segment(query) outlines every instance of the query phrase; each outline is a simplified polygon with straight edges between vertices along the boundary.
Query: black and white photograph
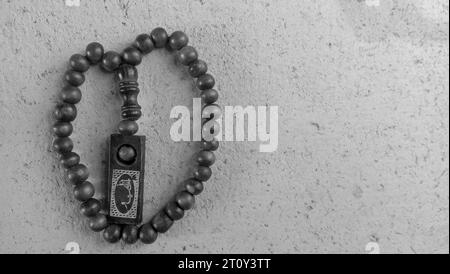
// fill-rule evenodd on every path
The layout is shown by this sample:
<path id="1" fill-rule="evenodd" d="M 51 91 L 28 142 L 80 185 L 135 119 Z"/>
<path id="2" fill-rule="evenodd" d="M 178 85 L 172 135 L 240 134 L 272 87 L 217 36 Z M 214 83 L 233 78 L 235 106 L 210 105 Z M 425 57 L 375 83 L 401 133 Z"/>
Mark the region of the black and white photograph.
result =
<path id="1" fill-rule="evenodd" d="M 449 2 L 444 0 L 169 0 L 0 0 L 0 254 L 163 254 L 154 264 L 165 263 L 168 269 L 198 273 L 217 271 L 249 271 L 253 273 L 276 271 L 280 263 L 278 255 L 333 254 L 363 255 L 384 254 L 449 254 Z"/>

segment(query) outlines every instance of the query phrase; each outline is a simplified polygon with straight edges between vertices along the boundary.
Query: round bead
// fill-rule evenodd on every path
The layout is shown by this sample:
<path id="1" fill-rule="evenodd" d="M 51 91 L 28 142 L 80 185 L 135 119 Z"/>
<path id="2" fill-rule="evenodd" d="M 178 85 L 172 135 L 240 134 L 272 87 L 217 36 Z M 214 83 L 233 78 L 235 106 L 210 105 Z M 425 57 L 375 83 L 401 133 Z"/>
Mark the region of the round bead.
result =
<path id="1" fill-rule="evenodd" d="M 73 141 L 68 137 L 57 137 L 59 138 L 55 138 L 53 142 L 53 147 L 55 151 L 61 154 L 63 154 L 69 152 L 73 149 Z"/>
<path id="2" fill-rule="evenodd" d="M 169 39 L 168 43 L 169 47 L 173 50 L 178 50 L 182 48 L 187 45 L 189 41 L 188 37 L 184 32 L 180 31 L 176 31 L 174 32 L 173 32 Z"/>
<path id="3" fill-rule="evenodd" d="M 138 124 L 134 121 L 130 120 L 123 120 L 119 123 L 118 127 L 118 131 L 123 135 L 133 135 L 137 132 L 139 128 Z"/>
<path id="4" fill-rule="evenodd" d="M 202 134 L 203 140 L 210 141 L 214 139 L 220 132 L 220 125 L 215 121 L 210 122 L 210 121 L 204 119 L 204 120 L 201 121 L 204 122 L 202 126 Z"/>
<path id="5" fill-rule="evenodd" d="M 72 121 L 76 118 L 77 112 L 75 105 L 66 103 L 64 103 L 57 106 L 54 112 L 54 117 L 55 115 L 56 120 L 61 121 L 71 122 Z"/>
<path id="6" fill-rule="evenodd" d="M 69 168 L 78 164 L 79 164 L 80 160 L 80 156 L 77 153 L 73 152 L 69 152 L 64 154 L 63 154 L 60 159 L 60 163 L 63 167 L 68 168 Z"/>
<path id="7" fill-rule="evenodd" d="M 182 48 L 177 52 L 177 57 L 180 63 L 184 65 L 188 65 L 197 60 L 198 56 L 197 51 L 191 46 L 186 46 Z"/>
<path id="8" fill-rule="evenodd" d="M 63 88 L 61 94 L 61 99 L 65 102 L 71 104 L 76 104 L 81 101 L 82 95 L 80 89 L 77 87 L 68 85 Z"/>
<path id="9" fill-rule="evenodd" d="M 66 122 L 58 121 L 53 126 L 53 131 L 56 136 L 61 137 L 67 137 L 71 135 L 73 131 L 73 127 L 71 123 L 70 122 Z"/>
<path id="10" fill-rule="evenodd" d="M 74 188 L 73 192 L 76 199 L 80 201 L 85 201 L 93 197 L 95 193 L 95 189 L 93 185 L 89 181 L 85 181 L 80 184 L 74 187 Z"/>
<path id="11" fill-rule="evenodd" d="M 68 169 L 67 174 L 67 178 L 69 182 L 75 185 L 85 181 L 89 177 L 89 173 L 88 169 L 85 165 L 81 164 L 76 164 Z"/>
<path id="12" fill-rule="evenodd" d="M 189 179 L 185 181 L 185 190 L 191 194 L 194 195 L 198 195 L 203 191 L 204 187 L 202 182 L 195 179 Z"/>
<path id="13" fill-rule="evenodd" d="M 200 76 L 197 80 L 197 86 L 200 90 L 204 90 L 211 89 L 213 88 L 215 84 L 215 80 L 213 76 L 207 73 L 205 74 Z"/>
<path id="14" fill-rule="evenodd" d="M 168 217 L 174 221 L 181 219 L 184 215 L 184 210 L 179 207 L 176 203 L 177 202 L 172 201 L 167 204 L 164 210 Z"/>
<path id="15" fill-rule="evenodd" d="M 164 233 L 168 231 L 169 229 L 173 224 L 173 220 L 167 216 L 167 215 L 164 211 L 160 211 L 154 216 L 150 222 L 153 227 L 156 231 L 160 233 Z"/>
<path id="16" fill-rule="evenodd" d="M 198 166 L 196 170 L 194 171 L 194 175 L 195 179 L 202 181 L 206 181 L 211 177 L 212 173 L 211 169 L 208 167 L 202 166 Z"/>
<path id="17" fill-rule="evenodd" d="M 151 38 L 156 49 L 157 48 L 163 48 L 166 44 L 168 39 L 168 35 L 165 29 L 160 27 L 156 27 L 150 34 Z"/>
<path id="18" fill-rule="evenodd" d="M 96 215 L 100 212 L 101 208 L 101 204 L 100 203 L 97 199 L 91 198 L 81 204 L 80 207 L 80 213 L 88 217 L 92 217 Z"/>
<path id="19" fill-rule="evenodd" d="M 175 200 L 178 206 L 183 209 L 185 210 L 189 210 L 190 209 L 194 206 L 195 202 L 195 197 L 191 194 L 189 192 L 183 191 L 181 192 L 180 192 L 176 195 Z"/>
<path id="20" fill-rule="evenodd" d="M 108 225 L 107 219 L 105 215 L 103 214 L 98 214 L 93 217 L 89 219 L 89 226 L 91 229 L 92 230 L 96 232 L 99 232 L 107 227 Z"/>
<path id="21" fill-rule="evenodd" d="M 218 92 L 214 89 L 208 89 L 202 91 L 200 96 L 204 103 L 207 104 L 211 104 L 217 101 L 219 96 Z"/>
<path id="22" fill-rule="evenodd" d="M 75 86 L 79 86 L 83 84 L 85 80 L 85 76 L 80 72 L 72 70 L 68 70 L 65 74 L 64 77 L 67 82 L 71 85 Z"/>
<path id="23" fill-rule="evenodd" d="M 214 163 L 216 159 L 214 153 L 210 151 L 204 150 L 202 151 L 201 151 L 197 154 L 197 158 L 196 159 L 199 165 L 204 166 L 210 166 Z"/>
<path id="24" fill-rule="evenodd" d="M 90 64 L 95 64 L 101 61 L 104 53 L 104 49 L 102 45 L 100 43 L 96 42 L 89 43 L 86 49 L 86 58 L 92 63 Z"/>
<path id="25" fill-rule="evenodd" d="M 154 229 L 150 223 L 145 223 L 147 224 L 142 225 L 139 230 L 139 239 L 140 239 L 142 243 L 149 244 L 150 244 L 156 241 L 158 234 Z"/>
<path id="26" fill-rule="evenodd" d="M 220 106 L 216 104 L 211 104 L 209 105 L 205 105 L 202 111 L 202 118 L 204 118 L 208 120 L 212 119 L 216 119 L 220 117 L 222 115 L 222 111 Z"/>
<path id="27" fill-rule="evenodd" d="M 140 64 L 142 60 L 142 55 L 140 51 L 137 48 L 133 47 L 128 47 L 123 51 L 122 56 L 122 58 L 124 62 L 129 64 L 135 66 Z"/>
<path id="28" fill-rule="evenodd" d="M 130 244 L 131 244 L 135 243 L 138 239 L 139 234 L 138 227 L 134 225 L 125 225 L 122 232 L 122 239 L 125 243 Z"/>
<path id="29" fill-rule="evenodd" d="M 136 151 L 132 146 L 128 145 L 123 145 L 118 149 L 117 156 L 118 160 L 123 163 L 126 164 L 130 164 L 134 162 L 135 160 L 137 155 Z"/>
<path id="30" fill-rule="evenodd" d="M 85 72 L 89 69 L 90 63 L 88 59 L 84 56 L 80 54 L 75 54 L 71 56 L 69 62 L 72 69 L 79 72 Z"/>
<path id="31" fill-rule="evenodd" d="M 147 54 L 151 52 L 154 48 L 154 45 L 150 35 L 146 34 L 141 34 L 137 36 L 134 44 L 143 54 Z"/>
<path id="32" fill-rule="evenodd" d="M 214 151 L 218 149 L 219 145 L 219 141 L 215 138 L 211 141 L 207 141 L 203 140 L 201 143 L 201 148 L 204 150 Z"/>
<path id="33" fill-rule="evenodd" d="M 116 52 L 112 51 L 107 51 L 103 56 L 101 66 L 103 69 L 109 72 L 111 72 L 118 68 L 122 62 L 120 54 Z"/>
<path id="34" fill-rule="evenodd" d="M 121 231 L 122 229 L 120 225 L 116 224 L 109 224 L 105 229 L 103 233 L 103 236 L 106 241 L 110 243 L 115 243 L 120 240 L 121 236 Z"/>
<path id="35" fill-rule="evenodd" d="M 206 73 L 208 69 L 206 62 L 205 62 L 202 60 L 196 60 L 190 64 L 188 70 L 189 74 L 193 77 L 198 77 Z"/>

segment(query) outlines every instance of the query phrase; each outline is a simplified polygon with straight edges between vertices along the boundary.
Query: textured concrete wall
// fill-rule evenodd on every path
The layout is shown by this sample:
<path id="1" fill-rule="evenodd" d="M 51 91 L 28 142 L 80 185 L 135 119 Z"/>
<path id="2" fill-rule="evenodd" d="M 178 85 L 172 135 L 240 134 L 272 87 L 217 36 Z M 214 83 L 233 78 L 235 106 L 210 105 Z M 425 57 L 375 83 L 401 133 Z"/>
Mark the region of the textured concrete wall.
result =
<path id="1" fill-rule="evenodd" d="M 0 252 L 62 253 L 67 242 L 78 242 L 83 253 L 103 253 L 276 252 L 349 252 L 364 253 L 367 242 L 378 242 L 381 252 L 449 252 L 449 174 L 448 169 L 449 101 L 449 29 L 447 1 L 406 0 L 265 1 L 93 1 L 81 0 L 81 7 L 67 7 L 63 1 L 0 0 L 0 171 Z M 165 26 L 169 31 L 184 30 L 217 79 L 221 105 L 279 105 L 279 147 L 276 153 L 259 153 L 257 143 L 224 143 L 220 150 L 212 179 L 193 210 L 153 245 L 109 245 L 97 234 L 88 229 L 51 150 L 51 110 L 57 100 L 68 58 L 72 53 L 82 52 L 89 41 L 100 41 L 107 49 L 122 50 L 138 33 L 147 32 L 157 26 Z M 159 50 L 146 57 L 140 68 L 141 102 L 144 108 L 140 131 L 147 136 L 145 217 L 149 218 L 171 195 L 179 182 L 187 176 L 194 146 L 184 143 L 175 143 L 169 139 L 169 111 L 174 105 L 189 104 L 195 91 L 186 71 L 175 65 L 171 54 Z M 75 149 L 91 169 L 93 183 L 102 191 L 105 142 L 119 120 L 120 100 L 111 77 L 94 68 L 88 73 L 74 133 Z"/>

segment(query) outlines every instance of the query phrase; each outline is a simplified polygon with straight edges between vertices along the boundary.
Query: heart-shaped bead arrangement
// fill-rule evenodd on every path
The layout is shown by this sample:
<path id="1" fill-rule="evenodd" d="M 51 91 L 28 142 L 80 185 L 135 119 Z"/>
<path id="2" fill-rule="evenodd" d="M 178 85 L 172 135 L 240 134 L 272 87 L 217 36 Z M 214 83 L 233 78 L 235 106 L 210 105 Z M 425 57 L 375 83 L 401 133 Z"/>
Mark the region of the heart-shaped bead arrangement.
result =
<path id="1" fill-rule="evenodd" d="M 147 244 L 154 243 L 159 233 L 164 233 L 172 226 L 173 222 L 182 218 L 185 211 L 191 209 L 195 202 L 195 196 L 201 193 L 204 187 L 203 183 L 211 177 L 212 173 L 210 167 L 215 161 L 214 151 L 218 149 L 219 143 L 214 137 L 219 132 L 212 132 L 213 138 L 202 138 L 200 151 L 196 156 L 197 167 L 191 178 L 183 182 L 183 189 L 179 192 L 148 222 L 141 224 L 142 217 L 145 151 L 145 136 L 136 136 L 139 127 L 136 121 L 141 117 L 141 108 L 137 100 L 139 90 L 137 81 L 138 77 L 136 66 L 140 64 L 144 55 L 148 54 L 155 49 L 166 48 L 175 53 L 179 63 L 188 66 L 188 73 L 194 78 L 206 111 L 205 123 L 221 114 L 221 109 L 216 103 L 219 93 L 214 89 L 215 81 L 213 76 L 209 74 L 207 64 L 198 58 L 197 50 L 188 44 L 189 38 L 181 31 L 175 31 L 169 36 L 164 28 L 158 27 L 149 34 L 140 34 L 131 46 L 127 47 L 121 54 L 113 51 L 105 52 L 101 43 L 93 42 L 87 46 L 85 54 L 73 54 L 70 59 L 70 67 L 64 76 L 66 84 L 61 93 L 61 100 L 54 112 L 56 122 L 53 127 L 54 136 L 53 147 L 60 156 L 60 163 L 65 168 L 67 181 L 73 184 L 73 192 L 76 199 L 82 202 L 80 208 L 81 213 L 89 218 L 89 227 L 96 232 L 102 231 L 106 242 L 115 243 L 121 239 L 130 244 L 140 241 Z M 124 102 L 121 111 L 122 120 L 118 126 L 118 134 L 112 134 L 110 138 L 108 163 L 107 198 L 104 205 L 97 199 L 93 198 L 95 191 L 93 184 L 88 181 L 89 173 L 88 168 L 80 162 L 80 156 L 73 151 L 73 142 L 70 137 L 73 130 L 72 122 L 77 116 L 76 104 L 80 102 L 82 96 L 79 88 L 85 81 L 84 74 L 92 65 L 99 64 L 103 71 L 115 73 L 119 82 L 119 90 Z"/>

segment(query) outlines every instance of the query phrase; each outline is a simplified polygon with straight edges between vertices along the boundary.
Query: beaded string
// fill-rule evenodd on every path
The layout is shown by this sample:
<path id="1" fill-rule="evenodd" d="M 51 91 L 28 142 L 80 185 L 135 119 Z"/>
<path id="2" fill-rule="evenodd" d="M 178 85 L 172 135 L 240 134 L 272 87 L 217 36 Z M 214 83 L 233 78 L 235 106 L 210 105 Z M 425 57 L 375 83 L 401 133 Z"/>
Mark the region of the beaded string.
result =
<path id="1" fill-rule="evenodd" d="M 183 188 L 157 213 L 147 222 L 139 226 L 115 224 L 109 221 L 106 214 L 102 213 L 102 203 L 97 199 L 93 198 L 95 191 L 93 184 L 87 180 L 89 176 L 89 171 L 86 165 L 80 163 L 80 156 L 73 151 L 73 142 L 70 137 L 73 131 L 72 121 L 77 117 L 77 110 L 76 105 L 80 102 L 82 95 L 79 88 L 85 81 L 84 73 L 93 65 L 98 64 L 104 72 L 114 72 L 121 78 L 126 71 L 134 71 L 137 81 L 137 72 L 135 67 L 141 63 L 143 56 L 150 53 L 155 49 L 166 48 L 175 53 L 176 57 L 180 63 L 188 67 L 188 72 L 196 81 L 196 86 L 201 92 L 200 96 L 204 105 L 208 110 L 206 122 L 221 114 L 221 108 L 215 103 L 218 99 L 218 92 L 214 89 L 215 81 L 213 76 L 207 72 L 208 68 L 206 63 L 198 58 L 198 54 L 194 47 L 188 45 L 189 40 L 186 34 L 181 31 L 175 31 L 169 36 L 164 28 L 158 27 L 149 34 L 139 34 L 133 44 L 125 49 L 121 54 L 113 51 L 105 52 L 103 47 L 100 43 L 94 42 L 89 44 L 86 49 L 85 55 L 75 54 L 70 57 L 70 67 L 63 76 L 66 84 L 61 93 L 61 101 L 56 107 L 54 114 L 56 121 L 53 127 L 55 138 L 53 142 L 53 148 L 60 156 L 60 164 L 65 168 L 66 180 L 72 184 L 74 197 L 81 202 L 80 212 L 89 218 L 89 227 L 94 231 L 98 232 L 103 231 L 103 238 L 112 244 L 122 239 L 125 243 L 132 244 L 139 240 L 144 243 L 151 244 L 157 239 L 158 233 L 164 233 L 173 225 L 174 221 L 179 220 L 184 216 L 184 212 L 192 208 L 195 202 L 195 196 L 201 193 L 204 187 L 203 183 L 210 179 L 212 172 L 210 167 L 215 161 L 214 151 L 220 146 L 216 138 L 211 141 L 201 140 L 201 151 L 197 153 L 196 158 L 197 166 L 191 178 L 183 182 Z M 125 135 L 133 135 L 137 133 L 139 127 L 136 121 L 141 115 L 140 106 L 136 103 L 137 107 L 130 109 L 122 108 L 122 120 L 118 125 L 119 133 Z M 132 151 L 125 149 L 118 152 L 120 157 L 126 160 Z"/>

